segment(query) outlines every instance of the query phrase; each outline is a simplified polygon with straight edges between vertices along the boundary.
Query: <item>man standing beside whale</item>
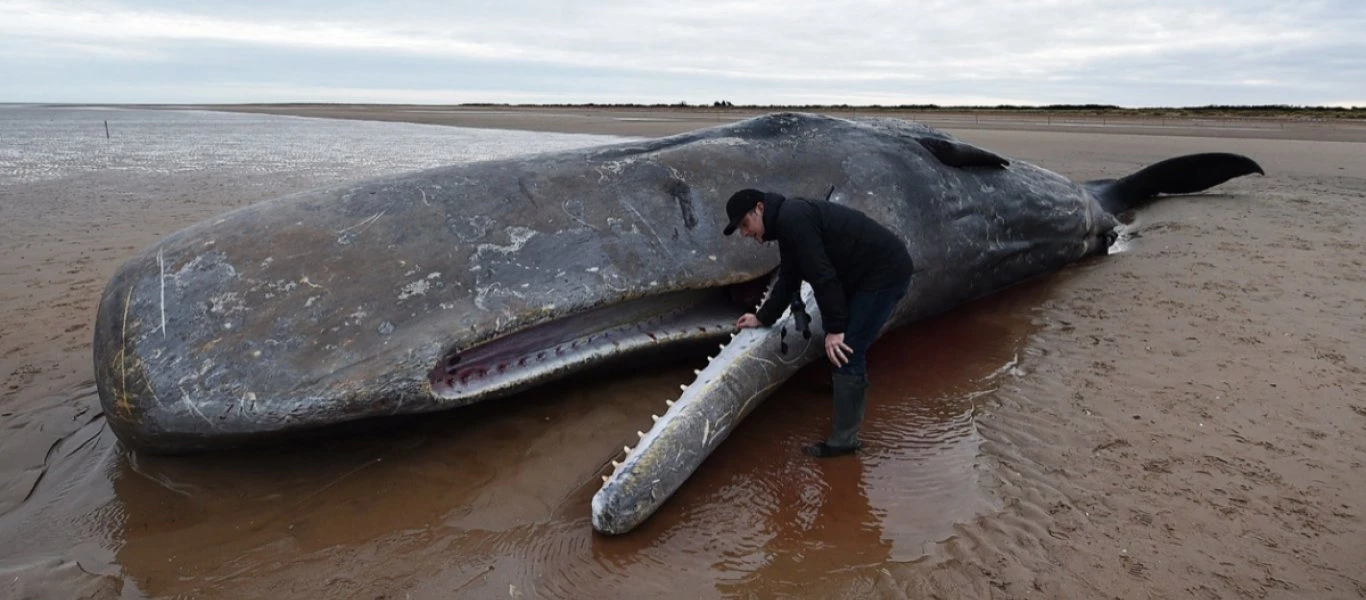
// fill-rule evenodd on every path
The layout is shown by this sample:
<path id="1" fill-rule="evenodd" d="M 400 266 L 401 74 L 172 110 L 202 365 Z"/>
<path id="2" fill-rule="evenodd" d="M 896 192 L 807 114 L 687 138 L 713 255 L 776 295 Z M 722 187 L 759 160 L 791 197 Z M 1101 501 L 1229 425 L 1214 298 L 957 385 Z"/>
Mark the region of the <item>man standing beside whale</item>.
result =
<path id="1" fill-rule="evenodd" d="M 778 277 L 771 294 L 756 313 L 745 313 L 736 322 L 737 328 L 770 327 L 799 290 L 803 280 L 811 285 L 826 333 L 824 349 L 832 365 L 833 401 L 832 435 L 825 441 L 805 445 L 804 453 L 820 458 L 851 454 L 860 448 L 859 432 L 864 415 L 868 388 L 866 352 L 907 290 L 914 266 L 905 245 L 894 233 L 857 210 L 838 204 L 783 196 L 754 189 L 742 189 L 731 196 L 726 205 L 729 223 L 723 232 L 728 236 L 738 229 L 744 237 L 753 237 L 757 242 L 778 241 L 780 257 Z"/>

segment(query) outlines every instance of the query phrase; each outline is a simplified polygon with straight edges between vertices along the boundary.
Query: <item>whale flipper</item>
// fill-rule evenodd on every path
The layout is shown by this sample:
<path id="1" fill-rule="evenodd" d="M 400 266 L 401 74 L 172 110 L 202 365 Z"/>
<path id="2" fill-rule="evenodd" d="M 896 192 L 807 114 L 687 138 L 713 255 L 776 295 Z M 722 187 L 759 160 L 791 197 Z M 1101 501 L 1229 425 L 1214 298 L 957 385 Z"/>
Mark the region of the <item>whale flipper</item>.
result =
<path id="1" fill-rule="evenodd" d="M 919 137 L 915 140 L 945 165 L 957 168 L 977 167 L 1002 168 L 1010 163 L 1007 159 L 983 149 L 959 141 L 933 137 Z"/>

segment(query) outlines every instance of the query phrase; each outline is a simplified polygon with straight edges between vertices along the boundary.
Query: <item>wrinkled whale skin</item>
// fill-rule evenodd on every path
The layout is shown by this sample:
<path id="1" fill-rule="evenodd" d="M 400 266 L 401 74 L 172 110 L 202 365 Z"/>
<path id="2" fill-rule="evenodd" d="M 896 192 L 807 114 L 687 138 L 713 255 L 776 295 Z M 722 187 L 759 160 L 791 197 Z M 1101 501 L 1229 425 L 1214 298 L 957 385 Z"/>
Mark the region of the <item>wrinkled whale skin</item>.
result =
<path id="1" fill-rule="evenodd" d="M 371 417 L 448 409 L 499 395 L 444 397 L 432 394 L 430 372 L 451 350 L 474 347 L 533 325 L 671 292 L 712 288 L 760 278 L 777 264 L 777 253 L 722 236 L 724 197 L 741 185 L 814 193 L 869 175 L 856 153 L 832 162 L 828 153 L 805 150 L 811 141 L 878 136 L 872 130 L 834 119 L 788 113 L 668 138 L 447 167 L 299 193 L 255 204 L 179 231 L 124 263 L 107 285 L 95 320 L 94 359 L 97 384 L 112 429 L 129 448 L 167 453 L 237 445 L 282 433 Z"/>
<path id="2" fill-rule="evenodd" d="M 773 327 L 730 333 L 735 317 L 753 307 L 754 298 L 736 292 L 766 283 L 779 261 L 775 246 L 723 234 L 725 198 L 738 189 L 753 188 L 841 203 L 862 211 L 899 235 L 917 265 L 910 289 L 887 328 L 915 321 L 1107 250 L 1117 225 L 1114 215 L 1159 194 L 1195 192 L 1262 168 L 1246 157 L 1229 154 L 1192 155 L 1164 161 L 1121 179 L 1079 183 L 1027 163 L 1009 160 L 919 124 L 893 119 L 852 120 L 783 112 L 671 137 L 433 169 L 295 194 L 255 204 L 181 230 L 127 261 L 108 283 L 99 305 L 94 336 L 95 377 L 108 422 L 125 446 L 138 451 L 173 453 L 253 443 L 293 432 L 374 417 L 441 410 L 504 397 L 616 359 L 709 341 L 721 349 L 613 467 L 592 502 L 592 526 L 601 533 L 625 533 L 650 516 L 755 406 L 805 364 L 821 358 L 820 316 L 807 288 L 801 293 L 815 334 L 802 335 L 806 315 L 786 312 Z"/>

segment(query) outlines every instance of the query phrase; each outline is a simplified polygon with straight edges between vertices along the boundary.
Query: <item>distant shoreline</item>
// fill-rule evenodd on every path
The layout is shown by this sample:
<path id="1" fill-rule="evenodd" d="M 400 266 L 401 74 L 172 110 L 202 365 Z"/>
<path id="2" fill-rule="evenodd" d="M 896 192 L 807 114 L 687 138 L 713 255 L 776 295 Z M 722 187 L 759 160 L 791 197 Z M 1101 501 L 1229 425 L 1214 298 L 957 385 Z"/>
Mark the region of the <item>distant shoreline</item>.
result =
<path id="1" fill-rule="evenodd" d="M 405 107 L 450 110 L 599 110 L 666 111 L 671 112 L 698 111 L 706 113 L 721 111 L 760 113 L 783 111 L 818 112 L 822 113 L 859 111 L 867 113 L 931 113 L 1008 114 L 1013 113 L 1036 114 L 1061 114 L 1126 117 L 1238 117 L 1342 119 L 1366 119 L 1366 107 L 1271 105 L 1225 105 L 1146 107 L 1129 107 L 1095 104 L 1060 104 L 1036 106 L 1020 105 L 938 105 L 934 104 L 884 105 L 735 105 L 730 103 L 709 105 L 680 103 L 676 104 L 602 104 L 598 103 L 570 104 L 515 104 L 493 103 L 429 104 L 408 104 L 329 102 L 264 102 L 260 103 L 198 104 L 194 106 L 227 106 L 289 108 Z M 152 103 L 144 106 L 173 106 L 168 104 Z"/>
<path id="2" fill-rule="evenodd" d="M 1165 136 L 1243 138 L 1366 143 L 1366 119 L 1348 115 L 1366 115 L 1366 109 L 1341 109 L 1254 107 L 1204 107 L 1185 109 L 1130 109 L 1088 106 L 1059 108 L 1010 107 L 1006 108 L 940 107 L 909 108 L 832 106 L 772 107 L 548 105 L 451 105 L 292 103 L 230 104 L 51 104 L 27 104 L 26 106 L 69 107 L 102 106 L 135 109 L 196 110 L 338 119 L 419 123 L 472 128 L 645 137 L 661 137 L 729 123 L 764 114 L 783 111 L 813 112 L 843 118 L 881 117 L 911 120 L 949 131 L 976 129 Z"/>
<path id="3" fill-rule="evenodd" d="M 1024 109 L 994 110 L 929 109 L 925 110 L 856 107 L 766 108 L 740 107 L 570 106 L 310 104 L 237 104 L 233 105 L 160 105 L 155 108 L 174 108 L 311 117 L 407 122 L 479 128 L 652 137 L 671 135 L 732 122 L 767 113 L 789 110 L 820 113 L 838 117 L 888 117 L 917 121 L 943 129 L 976 129 L 1249 138 L 1357 142 L 1366 142 L 1366 119 L 1344 118 L 1312 118 L 1288 113 L 1276 116 L 1164 115 L 1144 109 L 1127 109 L 1123 112 Z"/>

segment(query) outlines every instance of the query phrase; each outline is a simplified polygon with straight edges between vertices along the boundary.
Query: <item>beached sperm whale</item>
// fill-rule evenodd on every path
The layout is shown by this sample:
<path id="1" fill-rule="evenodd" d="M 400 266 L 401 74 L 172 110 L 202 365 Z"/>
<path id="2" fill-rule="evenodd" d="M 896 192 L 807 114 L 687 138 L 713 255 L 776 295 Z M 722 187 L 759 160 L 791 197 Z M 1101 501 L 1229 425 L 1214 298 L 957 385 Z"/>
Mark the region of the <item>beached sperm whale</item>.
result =
<path id="1" fill-rule="evenodd" d="M 1195 192 L 1261 168 L 1249 158 L 1227 154 L 1192 155 L 1159 163 L 1119 180 L 1078 184 L 1047 170 L 990 153 L 918 124 L 890 119 L 849 120 L 802 114 L 776 114 L 671 137 L 589 149 L 446 167 L 287 196 L 247 207 L 178 232 L 125 263 L 108 284 L 99 307 L 93 348 L 98 387 L 109 424 L 128 448 L 154 452 L 179 452 L 240 444 L 293 431 L 377 416 L 436 411 L 508 395 L 607 362 L 704 341 L 721 350 L 623 457 L 592 501 L 594 528 L 611 534 L 629 530 L 651 514 L 762 399 L 807 362 L 820 358 L 819 312 L 807 293 L 804 311 L 790 311 L 773 327 L 730 335 L 734 319 L 756 303 L 777 264 L 777 249 L 722 235 L 725 198 L 745 187 L 822 198 L 861 209 L 904 238 L 918 271 L 890 327 L 925 317 L 1104 250 L 1114 238 L 1115 214 L 1157 194 Z M 805 335 L 808 313 L 818 335 Z"/>

